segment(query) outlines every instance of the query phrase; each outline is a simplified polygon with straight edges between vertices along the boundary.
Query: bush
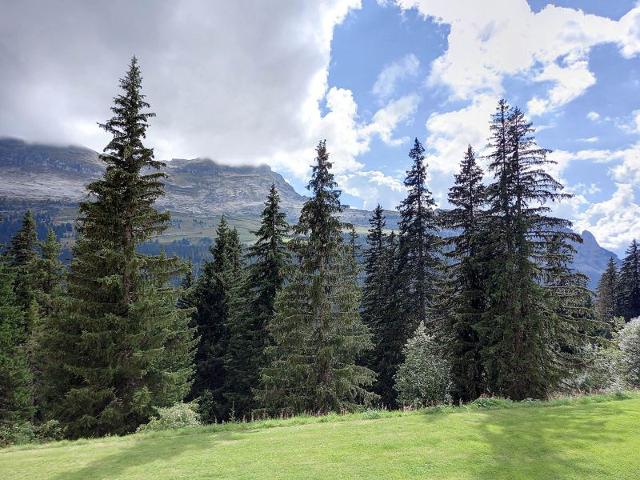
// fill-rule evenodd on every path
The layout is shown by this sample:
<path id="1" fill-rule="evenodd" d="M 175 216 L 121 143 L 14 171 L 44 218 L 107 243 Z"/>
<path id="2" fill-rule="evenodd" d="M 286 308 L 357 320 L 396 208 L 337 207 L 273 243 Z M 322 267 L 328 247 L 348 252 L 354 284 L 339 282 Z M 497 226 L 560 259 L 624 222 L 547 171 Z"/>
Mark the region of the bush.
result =
<path id="1" fill-rule="evenodd" d="M 143 432 L 158 431 L 188 427 L 198 426 L 202 424 L 197 409 L 197 405 L 193 403 L 178 403 L 170 407 L 158 409 L 158 415 L 150 420 L 147 424 L 138 427 L 137 432 Z"/>
<path id="2" fill-rule="evenodd" d="M 619 344 L 621 352 L 621 371 L 624 379 L 632 388 L 640 388 L 640 317 L 630 320 L 619 333 Z"/>
<path id="3" fill-rule="evenodd" d="M 23 444 L 33 442 L 36 437 L 34 427 L 30 422 L 8 423 L 0 423 L 0 447 Z"/>
<path id="4" fill-rule="evenodd" d="M 64 438 L 64 429 L 60 422 L 56 420 L 50 420 L 37 426 L 35 431 L 36 435 L 38 441 L 45 442 L 60 440 Z"/>
<path id="5" fill-rule="evenodd" d="M 597 346 L 587 346 L 582 353 L 582 357 L 585 368 L 569 381 L 569 389 L 574 391 L 585 392 L 590 392 L 616 389 L 621 386 L 620 373 L 620 361 L 621 353 L 619 349 L 615 347 L 604 348 Z"/>
<path id="6" fill-rule="evenodd" d="M 404 349 L 405 360 L 399 367 L 395 378 L 396 382 L 395 387 L 398 393 L 398 400 L 403 404 L 417 408 L 440 403 L 447 403 L 451 401 L 449 391 L 451 386 L 450 375 L 450 366 L 446 359 L 441 355 L 433 337 L 427 335 L 424 323 L 421 322 L 413 337 L 409 339 Z"/>

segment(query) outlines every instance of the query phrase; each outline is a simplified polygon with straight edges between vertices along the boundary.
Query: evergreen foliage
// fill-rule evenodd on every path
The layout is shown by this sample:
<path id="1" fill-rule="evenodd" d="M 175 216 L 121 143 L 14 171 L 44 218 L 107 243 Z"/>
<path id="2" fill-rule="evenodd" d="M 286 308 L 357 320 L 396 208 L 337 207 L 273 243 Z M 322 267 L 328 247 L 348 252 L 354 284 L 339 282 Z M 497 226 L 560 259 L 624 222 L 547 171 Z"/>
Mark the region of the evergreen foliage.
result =
<path id="1" fill-rule="evenodd" d="M 617 303 L 618 273 L 615 262 L 611 256 L 608 262 L 607 267 L 600 279 L 596 291 L 597 298 L 596 301 L 596 311 L 598 319 L 602 327 L 599 333 L 607 339 L 611 339 L 615 331 L 615 318 L 618 312 Z"/>
<path id="2" fill-rule="evenodd" d="M 13 288 L 14 282 L 14 273 L 7 263 L 5 258 L 0 258 L 0 432 L 5 432 L 13 425 L 17 423 L 30 420 L 33 412 L 31 388 L 31 377 L 24 340 L 22 319 L 23 315 Z M 0 435 L 0 445 L 4 441 Z"/>
<path id="3" fill-rule="evenodd" d="M 73 250 L 74 256 L 68 279 L 68 296 L 63 313 L 50 320 L 52 334 L 45 338 L 47 361 L 58 383 L 51 388 L 57 394 L 51 413 L 61 421 L 70 437 L 130 433 L 149 419 L 157 407 L 167 406 L 181 400 L 188 391 L 192 369 L 193 332 L 188 326 L 187 312 L 174 308 L 180 291 L 170 286 L 169 280 L 182 269 L 178 258 L 141 255 L 135 250 L 141 243 L 166 230 L 169 214 L 155 210 L 154 203 L 163 193 L 162 163 L 154 160 L 153 151 L 143 145 L 151 113 L 142 93 L 140 69 L 134 56 L 124 78 L 120 80 L 121 93 L 114 98 L 113 117 L 100 126 L 112 137 L 100 158 L 106 165 L 104 176 L 88 185 L 89 200 L 81 204 L 77 225 L 78 237 Z"/>
<path id="4" fill-rule="evenodd" d="M 37 319 L 36 292 L 36 284 L 37 238 L 36 223 L 32 211 L 28 210 L 24 215 L 21 227 L 12 239 L 8 253 L 14 273 L 14 288 L 16 299 L 23 313 L 21 330 L 23 341 L 27 340 Z"/>
<path id="5" fill-rule="evenodd" d="M 424 148 L 416 137 L 409 155 L 413 163 L 407 174 L 404 183 L 407 188 L 407 196 L 398 208 L 401 217 L 399 227 L 399 250 L 398 277 L 399 287 L 396 294 L 401 295 L 401 313 L 406 323 L 403 333 L 403 344 L 415 330 L 420 322 L 424 321 L 429 331 L 435 331 L 435 326 L 427 323 L 428 308 L 433 297 L 440 263 L 438 247 L 439 243 L 438 226 L 435 211 L 435 203 L 429 190 L 426 185 L 427 173 L 424 157 Z"/>
<path id="6" fill-rule="evenodd" d="M 256 233 L 256 241 L 249 249 L 248 256 L 251 263 L 248 267 L 245 282 L 239 287 L 240 291 L 234 297 L 237 301 L 232 311 L 228 328 L 229 332 L 228 351 L 225 360 L 225 366 L 227 373 L 225 380 L 225 397 L 233 407 L 234 415 L 244 417 L 250 414 L 257 406 L 254 400 L 253 391 L 259 384 L 260 369 L 264 366 L 265 359 L 264 350 L 271 342 L 267 326 L 273 318 L 276 294 L 282 287 L 290 261 L 290 253 L 285 242 L 289 229 L 285 214 L 279 207 L 280 198 L 276 187 L 272 184 L 261 217 L 260 227 Z"/>
<path id="7" fill-rule="evenodd" d="M 39 421 L 43 418 L 51 400 L 50 396 L 49 385 L 52 380 L 45 372 L 51 373 L 48 366 L 49 359 L 47 358 L 45 344 L 47 336 L 55 334 L 51 329 L 54 324 L 52 319 L 55 315 L 60 315 L 65 293 L 65 270 L 60 260 L 61 244 L 57 239 L 54 230 L 49 228 L 46 240 L 40 243 L 40 255 L 36 261 L 35 295 L 38 308 L 37 320 L 34 324 L 29 340 L 28 347 L 33 378 L 34 404 L 37 410 L 35 415 Z"/>
<path id="8" fill-rule="evenodd" d="M 378 205 L 371 215 L 364 256 L 364 270 L 365 276 L 363 289 L 362 318 L 373 334 L 374 349 L 369 356 L 369 366 L 376 372 L 377 376 L 373 391 L 380 396 L 381 403 L 388 407 L 396 406 L 396 392 L 394 388 L 396 370 L 402 358 L 404 323 L 400 313 L 396 289 L 398 249 L 397 237 L 394 232 L 385 234 L 385 219 L 382 207 Z"/>
<path id="9" fill-rule="evenodd" d="M 618 314 L 628 321 L 632 318 L 640 316 L 640 249 L 636 240 L 634 238 L 627 250 L 620 269 L 618 280 Z"/>
<path id="10" fill-rule="evenodd" d="M 569 221 L 550 216 L 548 203 L 568 197 L 562 190 L 562 186 L 545 171 L 545 166 L 552 163 L 547 157 L 549 151 L 538 146 L 533 135 L 534 129 L 518 108 L 511 108 L 502 99 L 492 117 L 489 160 L 494 179 L 487 189 L 489 242 L 491 242 L 487 308 L 478 329 L 486 343 L 483 349 L 483 361 L 487 375 L 488 390 L 492 393 L 516 399 L 545 397 L 569 371 L 567 348 L 580 341 L 574 337 L 577 329 L 573 320 L 558 312 L 552 279 L 544 278 L 543 264 L 549 251 L 547 247 L 552 240 L 558 244 L 556 248 L 566 259 L 566 242 L 581 240 L 579 236 L 568 231 Z"/>
<path id="11" fill-rule="evenodd" d="M 466 401 L 475 399 L 485 391 L 485 384 L 481 353 L 481 339 L 477 330 L 486 306 L 487 248 L 486 215 L 483 209 L 485 202 L 485 188 L 482 182 L 483 172 L 478 164 L 473 149 L 469 146 L 460 165 L 460 171 L 455 176 L 454 185 L 450 188 L 448 199 L 453 208 L 442 215 L 443 226 L 455 233 L 445 241 L 449 247 L 446 254 L 449 260 L 447 278 L 449 285 L 444 289 L 445 295 L 443 302 L 447 309 L 445 316 L 446 342 L 448 346 L 451 365 L 453 385 L 452 392 L 455 399 Z"/>
<path id="12" fill-rule="evenodd" d="M 357 362 L 372 345 L 369 331 L 362 321 L 359 314 L 360 292 L 357 283 L 357 270 L 352 248 L 343 244 L 341 232 L 342 226 L 337 216 L 342 210 L 327 151 L 325 142 L 321 141 L 316 149 L 317 155 L 308 187 L 313 196 L 304 204 L 295 232 L 299 235 L 295 247 L 298 263 L 289 280 L 276 296 L 275 314 L 268 328 L 274 343 L 266 349 L 270 364 L 261 371 L 262 388 L 258 393 L 260 400 L 268 411 L 288 414 L 307 411 L 320 412 L 349 410 L 375 397 L 366 389 L 374 380 L 373 372 Z"/>
<path id="13" fill-rule="evenodd" d="M 212 259 L 206 263 L 194 288 L 194 308 L 193 321 L 197 329 L 199 340 L 196 356 L 196 374 L 191 393 L 192 398 L 202 397 L 200 404 L 202 419 L 207 423 L 228 418 L 232 406 L 225 397 L 225 359 L 228 350 L 229 334 L 229 326 L 233 310 L 242 302 L 235 298 L 240 292 L 242 279 L 241 258 L 241 247 L 236 229 L 230 228 L 224 216 L 218 225 L 215 242 L 211 249 Z"/>

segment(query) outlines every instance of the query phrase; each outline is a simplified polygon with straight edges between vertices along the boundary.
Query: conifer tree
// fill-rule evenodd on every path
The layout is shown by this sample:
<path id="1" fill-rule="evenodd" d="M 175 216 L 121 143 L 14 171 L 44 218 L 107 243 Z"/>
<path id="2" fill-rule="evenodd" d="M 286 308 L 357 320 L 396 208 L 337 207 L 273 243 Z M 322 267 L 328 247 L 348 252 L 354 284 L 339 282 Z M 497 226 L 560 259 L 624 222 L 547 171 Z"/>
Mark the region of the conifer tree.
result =
<path id="1" fill-rule="evenodd" d="M 29 209 L 23 217 L 22 226 L 13 238 L 8 252 L 11 260 L 11 265 L 15 272 L 14 279 L 14 288 L 16 299 L 23 313 L 22 333 L 24 342 L 28 339 L 33 325 L 37 320 L 37 308 L 34 304 L 36 300 L 36 277 L 37 243 L 36 223 L 32 213 Z"/>
<path id="2" fill-rule="evenodd" d="M 212 259 L 203 266 L 202 273 L 194 288 L 194 308 L 193 321 L 197 328 L 199 340 L 196 356 L 196 374 L 191 393 L 191 398 L 200 398 L 200 409 L 203 419 L 207 422 L 227 420 L 231 407 L 224 395 L 226 374 L 224 366 L 228 350 L 230 317 L 234 307 L 238 305 L 234 297 L 238 293 L 242 281 L 241 258 L 241 246 L 236 229 L 229 226 L 226 220 L 223 216 L 217 228 L 215 244 L 211 247 Z"/>
<path id="3" fill-rule="evenodd" d="M 378 204 L 374 210 L 369 221 L 370 227 L 366 240 L 366 248 L 364 254 L 364 270 L 365 276 L 363 289 L 362 312 L 362 319 L 370 328 L 374 332 L 379 324 L 384 321 L 385 300 L 384 295 L 386 271 L 385 270 L 385 247 L 386 235 L 384 231 L 385 227 L 385 220 L 383 208 Z"/>
<path id="4" fill-rule="evenodd" d="M 397 292 L 395 290 L 397 250 L 397 238 L 395 233 L 385 234 L 385 218 L 383 208 L 379 205 L 374 210 L 369 221 L 370 225 L 364 255 L 364 279 L 362 309 L 362 318 L 373 334 L 374 348 L 370 354 L 368 364 L 377 375 L 373 390 L 380 396 L 381 403 L 388 407 L 395 407 L 397 391 L 393 388 L 396 368 L 401 360 L 404 325 L 398 312 Z"/>
<path id="5" fill-rule="evenodd" d="M 438 250 L 438 228 L 435 210 L 435 203 L 429 190 L 426 185 L 427 177 L 426 165 L 424 159 L 424 148 L 416 138 L 409 155 L 413 162 L 404 182 L 408 191 L 407 196 L 398 208 L 401 218 L 399 226 L 399 255 L 398 274 L 401 287 L 397 293 L 402 296 L 401 304 L 402 314 L 406 320 L 403 343 L 412 335 L 420 322 L 424 321 L 427 329 L 434 330 L 434 325 L 427 323 L 427 310 L 433 297 L 438 268 L 440 264 Z"/>
<path id="6" fill-rule="evenodd" d="M 626 252 L 626 256 L 623 260 L 618 279 L 618 304 L 619 314 L 627 321 L 640 316 L 640 249 L 635 238 L 631 243 Z"/>
<path id="7" fill-rule="evenodd" d="M 320 412 L 348 410 L 374 397 L 366 390 L 374 378 L 372 371 L 356 362 L 372 346 L 369 330 L 361 321 L 359 312 L 360 294 L 356 279 L 357 272 L 352 249 L 343 243 L 341 232 L 342 226 L 337 216 L 342 210 L 339 191 L 333 176 L 325 142 L 321 141 L 316 149 L 317 155 L 308 187 L 313 196 L 304 204 L 295 232 L 299 235 L 295 245 L 298 263 L 289 280 L 276 297 L 275 314 L 269 326 L 273 344 L 266 349 L 270 363 L 261 373 L 262 387 L 259 393 L 259 400 L 271 412 L 291 413 L 307 411 Z"/>
<path id="8" fill-rule="evenodd" d="M 602 327 L 600 334 L 610 340 L 615 330 L 615 322 L 614 318 L 617 316 L 617 303 L 618 271 L 613 257 L 610 257 L 605 271 L 602 275 L 599 281 L 596 292 L 597 297 L 596 302 L 596 312 Z"/>
<path id="9" fill-rule="evenodd" d="M 232 310 L 229 325 L 229 344 L 225 364 L 227 374 L 225 380 L 225 395 L 229 403 L 233 404 L 235 415 L 243 417 L 251 413 L 257 406 L 253 398 L 253 390 L 259 388 L 259 374 L 265 360 L 264 348 L 271 343 L 267 327 L 273 318 L 275 298 L 282 286 L 290 263 L 290 253 L 285 241 L 290 229 L 285 214 L 281 209 L 279 193 L 273 183 L 270 189 L 261 218 L 260 228 L 255 232 L 256 242 L 249 248 L 248 255 L 250 261 L 245 281 L 234 298 L 242 300 Z"/>
<path id="10" fill-rule="evenodd" d="M 489 161 L 495 179 L 487 188 L 489 210 L 488 231 L 491 244 L 488 288 L 489 294 L 488 305 L 479 328 L 480 334 L 484 337 L 483 360 L 490 392 L 515 399 L 545 397 L 567 372 L 568 367 L 560 350 L 574 344 L 574 328 L 563 329 L 563 316 L 548 314 L 555 311 L 554 297 L 543 284 L 543 266 L 550 242 L 580 241 L 580 237 L 568 230 L 571 222 L 549 215 L 549 202 L 558 201 L 570 195 L 562 193 L 562 186 L 545 171 L 545 166 L 552 163 L 547 157 L 549 151 L 538 146 L 533 135 L 534 129 L 518 108 L 511 108 L 502 99 L 492 117 Z"/>
<path id="11" fill-rule="evenodd" d="M 0 258 L 0 444 L 10 442 L 11 438 L 3 438 L 17 423 L 29 421 L 33 412 L 31 388 L 31 376 L 23 337 L 22 312 L 13 288 L 14 280 L 14 273 L 7 263 L 5 258 Z"/>
<path id="12" fill-rule="evenodd" d="M 36 417 L 42 419 L 50 399 L 49 381 L 55 376 L 50 377 L 45 373 L 53 373 L 49 370 L 45 347 L 46 337 L 58 333 L 51 331 L 54 316 L 59 315 L 64 301 L 63 296 L 65 292 L 65 272 L 64 267 L 60 259 L 61 245 L 57 239 L 54 230 L 49 228 L 46 240 L 40 243 L 40 254 L 36 262 L 36 270 L 35 293 L 38 309 L 37 320 L 33 326 L 29 341 L 28 347 L 33 378 L 34 402 L 37 410 Z"/>
<path id="13" fill-rule="evenodd" d="M 483 173 L 477 162 L 473 148 L 469 146 L 460 165 L 460 172 L 455 175 L 454 185 L 450 188 L 448 198 L 453 208 L 445 213 L 442 218 L 444 227 L 455 232 L 446 241 L 450 248 L 445 255 L 450 259 L 447 277 L 450 283 L 447 293 L 448 307 L 446 313 L 447 344 L 451 360 L 454 399 L 468 401 L 477 398 L 484 390 L 484 375 L 481 357 L 481 344 L 477 329 L 486 306 L 486 233 L 484 205 L 485 199 L 485 188 L 482 182 Z"/>
<path id="14" fill-rule="evenodd" d="M 112 137 L 100 158 L 106 165 L 104 176 L 88 185 L 89 199 L 81 204 L 77 226 L 78 235 L 68 280 L 68 297 L 64 314 L 52 318 L 52 335 L 46 339 L 47 356 L 53 370 L 62 374 L 53 389 L 58 394 L 52 414 L 61 421 L 70 437 L 120 434 L 132 431 L 154 414 L 155 409 L 181 400 L 188 391 L 192 372 L 193 332 L 188 326 L 188 313 L 175 307 L 179 292 L 168 281 L 181 270 L 181 262 L 176 258 L 142 255 L 135 250 L 143 242 L 166 230 L 170 214 L 157 211 L 153 204 L 163 193 L 163 164 L 155 160 L 153 151 L 143 144 L 152 114 L 141 90 L 141 73 L 135 56 L 124 78 L 120 80 L 121 93 L 114 98 L 113 115 L 102 127 Z"/>

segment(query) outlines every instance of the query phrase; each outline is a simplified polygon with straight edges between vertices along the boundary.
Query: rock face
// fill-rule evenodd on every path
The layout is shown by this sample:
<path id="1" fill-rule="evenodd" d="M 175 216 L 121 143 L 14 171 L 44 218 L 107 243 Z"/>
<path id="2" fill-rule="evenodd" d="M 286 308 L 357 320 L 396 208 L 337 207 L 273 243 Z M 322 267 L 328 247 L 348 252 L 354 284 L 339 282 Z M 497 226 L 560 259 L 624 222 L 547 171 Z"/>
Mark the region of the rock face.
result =
<path id="1" fill-rule="evenodd" d="M 195 218 L 218 217 L 222 214 L 250 218 L 256 222 L 271 184 L 275 183 L 280 193 L 283 207 L 294 221 L 305 199 L 283 177 L 266 166 L 226 166 L 209 159 L 175 159 L 167 162 L 166 196 L 160 202 L 161 206 L 183 217 Z M 16 204 L 21 210 L 31 203 L 42 205 L 52 204 L 73 206 L 86 196 L 85 185 L 102 174 L 104 167 L 98 158 L 97 152 L 83 147 L 34 144 L 15 139 L 0 138 L 0 205 Z M 589 275 L 591 288 L 595 287 L 610 257 L 618 260 L 615 254 L 599 246 L 596 240 L 590 232 L 584 231 L 582 235 L 585 242 L 576 246 L 577 252 L 574 263 L 575 269 Z M 369 211 L 349 209 L 343 215 L 344 220 L 360 227 L 368 227 Z M 387 221 L 388 228 L 397 228 L 398 213 L 389 211 Z"/>
<path id="2" fill-rule="evenodd" d="M 163 207 L 175 212 L 199 215 L 214 215 L 224 213 L 256 213 L 261 210 L 271 184 L 275 183 L 280 193 L 284 209 L 292 211 L 299 209 L 304 200 L 283 177 L 266 166 L 248 166 L 234 167 L 222 165 L 210 159 L 175 159 L 167 162 L 166 196 L 160 201 Z M 15 139 L 0 139 L 0 197 L 7 199 L 75 204 L 85 196 L 85 185 L 102 174 L 104 167 L 95 151 L 81 147 L 32 144 Z"/>

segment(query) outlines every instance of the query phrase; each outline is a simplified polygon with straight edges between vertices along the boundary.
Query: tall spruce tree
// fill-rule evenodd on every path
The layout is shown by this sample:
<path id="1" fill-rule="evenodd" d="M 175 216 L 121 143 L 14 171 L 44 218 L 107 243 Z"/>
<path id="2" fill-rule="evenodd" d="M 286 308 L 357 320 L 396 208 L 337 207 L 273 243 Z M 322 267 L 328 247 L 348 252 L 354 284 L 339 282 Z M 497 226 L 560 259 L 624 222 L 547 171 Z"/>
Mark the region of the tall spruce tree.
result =
<path id="1" fill-rule="evenodd" d="M 622 262 L 618 279 L 618 304 L 619 314 L 627 321 L 640 316 L 640 249 L 636 240 L 634 239 L 628 248 L 625 257 Z"/>
<path id="2" fill-rule="evenodd" d="M 398 304 L 395 290 L 397 251 L 397 238 L 395 233 L 385 234 L 385 218 L 383 208 L 378 205 L 372 214 L 364 254 L 364 279 L 362 309 L 362 318 L 373 334 L 374 348 L 370 354 L 368 364 L 377 375 L 373 391 L 380 396 L 381 403 L 388 407 L 395 407 L 397 392 L 394 388 L 396 368 L 402 360 L 403 338 L 404 325 L 401 315 L 397 313 Z"/>
<path id="3" fill-rule="evenodd" d="M 547 157 L 549 151 L 538 146 L 533 135 L 534 129 L 518 108 L 512 108 L 502 99 L 492 117 L 489 161 L 495 179 L 487 188 L 489 211 L 488 227 L 491 259 L 488 286 L 488 305 L 479 328 L 480 334 L 484 337 L 483 360 L 490 392 L 515 399 L 545 397 L 567 373 L 568 366 L 561 351 L 576 342 L 574 324 L 556 312 L 554 297 L 543 283 L 543 267 L 550 242 L 580 241 L 580 237 L 568 230 L 571 222 L 549 215 L 549 203 L 570 196 L 562 192 L 562 186 L 545 171 L 545 166 L 552 163 Z"/>
<path id="4" fill-rule="evenodd" d="M 430 323 L 427 310 L 433 297 L 437 275 L 440 264 L 438 247 L 439 243 L 438 226 L 435 210 L 435 203 L 426 184 L 427 174 L 424 153 L 424 148 L 416 138 L 409 155 L 413 162 L 404 182 L 408 192 L 406 197 L 398 208 L 401 217 L 399 227 L 399 252 L 398 275 L 401 287 L 396 294 L 402 295 L 401 305 L 402 315 L 406 320 L 402 344 L 413 334 L 420 322 L 425 322 L 426 328 L 432 333 L 436 327 Z"/>
<path id="5" fill-rule="evenodd" d="M 455 176 L 454 185 L 450 188 L 448 198 L 453 208 L 443 214 L 442 218 L 444 227 L 453 231 L 453 235 L 446 240 L 450 248 L 446 253 L 449 260 L 447 277 L 450 283 L 447 293 L 447 307 L 445 316 L 447 343 L 450 358 L 454 399 L 466 401 L 474 399 L 484 392 L 484 375 L 481 357 L 481 344 L 477 329 L 486 306 L 486 268 L 487 254 L 485 213 L 483 209 L 485 201 L 485 188 L 482 182 L 483 172 L 478 164 L 473 149 L 469 146 L 460 165 L 460 171 Z"/>
<path id="6" fill-rule="evenodd" d="M 48 359 L 56 371 L 66 373 L 57 387 L 58 397 L 52 414 L 64 424 L 69 437 L 121 434 L 132 431 L 154 414 L 156 407 L 166 406 L 181 400 L 188 391 L 192 372 L 193 332 L 188 326 L 188 312 L 175 308 L 179 290 L 170 286 L 169 279 L 180 271 L 182 263 L 176 258 L 141 255 L 135 250 L 141 243 L 166 230 L 170 214 L 157 211 L 153 204 L 163 193 L 163 165 L 143 143 L 152 114 L 141 90 L 141 73 L 134 56 L 124 77 L 120 82 L 121 93 L 114 98 L 113 115 L 102 127 L 112 137 L 100 158 L 106 165 L 104 177 L 87 185 L 89 200 L 81 203 L 77 225 L 78 237 L 73 250 L 74 255 L 69 275 L 66 311 L 52 320 L 52 334 L 46 341 Z"/>
<path id="7" fill-rule="evenodd" d="M 191 398 L 200 398 L 200 409 L 204 420 L 208 422 L 227 420 L 232 407 L 225 396 L 225 360 L 228 350 L 230 319 L 234 309 L 240 304 L 235 297 L 239 294 L 242 281 L 241 254 L 241 247 L 236 228 L 231 228 L 223 216 L 217 228 L 215 242 L 211 249 L 212 259 L 205 264 L 194 288 L 194 308 L 193 320 L 199 335 L 199 341 L 196 356 L 196 374 L 191 393 Z"/>
<path id="8" fill-rule="evenodd" d="M 262 387 L 259 393 L 259 399 L 268 411 L 290 413 L 306 411 L 317 412 L 348 410 L 374 397 L 366 390 L 374 378 L 373 372 L 356 362 L 372 345 L 369 330 L 362 322 L 359 314 L 360 294 L 357 282 L 357 272 L 352 249 L 343 243 L 341 232 L 342 228 L 338 215 L 342 210 L 339 191 L 333 176 L 325 141 L 321 141 L 316 149 L 317 155 L 308 187 L 313 196 L 304 204 L 295 232 L 299 235 L 295 245 L 298 263 L 289 280 L 276 297 L 275 314 L 268 328 L 274 343 L 266 349 L 270 363 L 261 373 Z"/>
<path id="9" fill-rule="evenodd" d="M 233 309 L 229 325 L 229 344 L 225 364 L 227 373 L 226 378 L 225 397 L 233 405 L 235 414 L 243 417 L 251 413 L 257 406 L 253 396 L 253 390 L 259 388 L 259 374 L 265 360 L 264 350 L 271 342 L 267 327 L 273 317 L 276 294 L 282 287 L 291 259 L 290 253 L 285 241 L 289 231 L 286 215 L 280 208 L 280 196 L 274 184 L 271 185 L 261 217 L 260 228 L 255 233 L 257 241 L 249 248 L 248 255 L 250 261 L 245 282 L 241 287 L 245 290 L 234 297 L 244 300 Z"/>
<path id="10" fill-rule="evenodd" d="M 11 432 L 16 424 L 30 420 L 33 412 L 31 388 L 31 377 L 24 340 L 22 318 L 23 314 L 14 291 L 14 271 L 7 263 L 5 258 L 0 257 L 0 445 L 11 441 Z"/>
<path id="11" fill-rule="evenodd" d="M 364 252 L 364 270 L 365 276 L 363 289 L 362 310 L 362 319 L 374 333 L 384 320 L 385 299 L 384 295 L 386 273 L 385 268 L 385 247 L 386 235 L 384 230 L 386 226 L 384 212 L 379 203 L 374 210 L 369 221 L 370 226 L 366 240 L 366 248 Z"/>
<path id="12" fill-rule="evenodd" d="M 602 275 L 598 283 L 596 291 L 596 313 L 602 327 L 599 333 L 607 339 L 611 339 L 615 330 L 615 323 L 614 319 L 617 315 L 618 310 L 617 305 L 618 271 L 613 257 L 610 257 L 605 271 Z"/>
<path id="13" fill-rule="evenodd" d="M 21 227 L 12 239 L 8 254 L 11 260 L 11 265 L 14 271 L 14 288 L 16 299 L 23 313 L 22 318 L 23 324 L 21 328 L 24 342 L 28 339 L 33 325 L 37 320 L 36 291 L 36 268 L 38 243 L 36 229 L 36 221 L 30 209 L 24 214 Z"/>
<path id="14" fill-rule="evenodd" d="M 56 376 L 44 374 L 48 371 L 48 360 L 44 346 L 47 336 L 52 334 L 51 329 L 54 315 L 59 315 L 65 292 L 65 269 L 60 259 L 61 249 L 61 243 L 57 240 L 54 230 L 49 228 L 46 240 L 40 243 L 40 254 L 36 262 L 36 269 L 35 294 L 38 310 L 37 320 L 33 326 L 28 347 L 33 378 L 34 402 L 36 409 L 36 416 L 38 420 L 43 419 L 48 405 L 51 399 L 49 384 Z"/>

